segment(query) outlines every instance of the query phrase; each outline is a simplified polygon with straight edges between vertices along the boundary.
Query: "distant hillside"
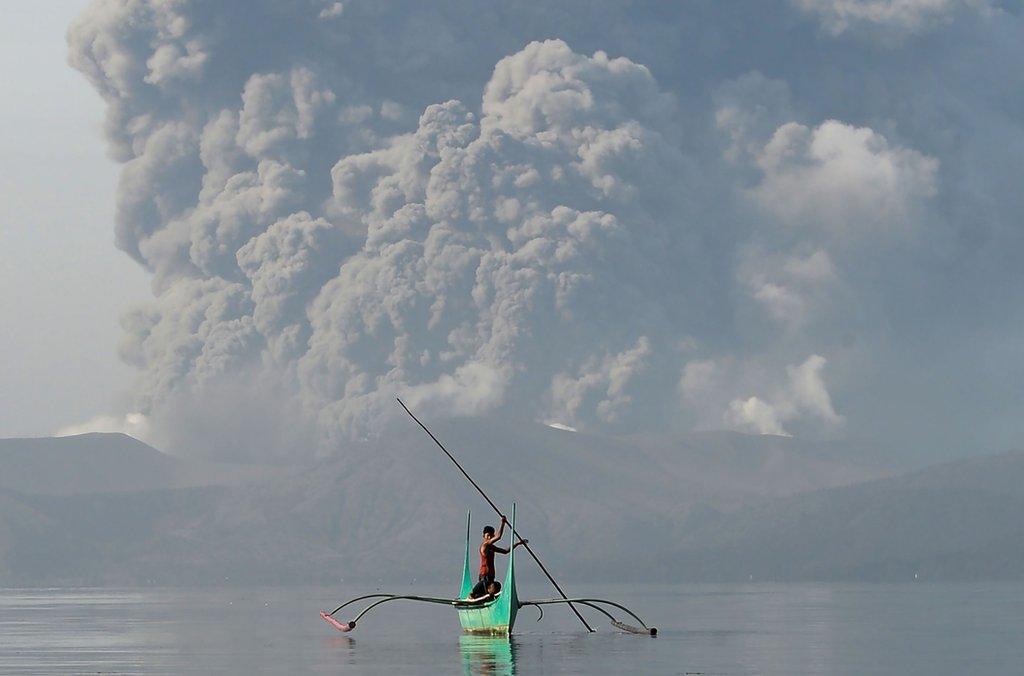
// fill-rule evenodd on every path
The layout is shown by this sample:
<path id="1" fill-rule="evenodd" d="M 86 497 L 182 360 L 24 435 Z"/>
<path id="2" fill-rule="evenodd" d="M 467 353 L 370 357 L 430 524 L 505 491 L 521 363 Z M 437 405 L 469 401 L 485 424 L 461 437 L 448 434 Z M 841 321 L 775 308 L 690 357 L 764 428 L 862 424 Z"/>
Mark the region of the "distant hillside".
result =
<path id="1" fill-rule="evenodd" d="M 21 475 L 0 492 L 0 584 L 220 583 L 225 580 L 277 582 L 332 581 L 341 578 L 450 579 L 461 564 L 466 508 L 474 509 L 474 531 L 496 519 L 427 437 L 411 422 L 374 441 L 354 444 L 318 466 L 244 479 L 233 473 L 233 486 L 210 487 L 216 472 L 196 478 L 195 466 L 119 435 L 92 435 L 62 440 L 11 440 L 20 449 L 5 458 Z M 550 565 L 589 578 L 648 575 L 650 562 L 670 560 L 685 524 L 704 513 L 722 513 L 766 499 L 885 475 L 885 469 L 864 466 L 839 453 L 790 438 L 711 433 L 664 439 L 617 439 L 557 430 L 542 425 L 485 418 L 438 422 L 435 430 L 501 505 L 519 502 L 522 531 L 536 543 Z"/>
<path id="2" fill-rule="evenodd" d="M 120 433 L 92 433 L 65 437 L 0 439 L 0 488 L 28 494 L 66 495 L 149 490 L 223 484 L 266 475 L 266 468 L 228 465 L 181 459 L 167 455 L 136 439 Z"/>
<path id="3" fill-rule="evenodd" d="M 496 419 L 464 419 L 437 423 L 434 430 L 502 507 L 518 500 L 520 525 L 551 569 L 579 580 L 795 580 L 1024 579 L 1024 453 L 1013 453 L 954 462 L 886 479 L 887 469 L 858 463 L 855 449 L 776 437 L 707 433 L 667 438 L 609 438 Z M 363 579 L 433 588 L 456 579 L 463 556 L 465 509 L 474 510 L 473 537 L 496 518 L 426 436 L 410 422 L 377 440 L 353 444 L 316 466 L 245 475 L 246 469 L 188 463 L 116 434 L 52 440 L 9 440 L 0 446 L 0 585 L 302 583 Z M 532 565 L 524 565 L 523 576 L 537 575 Z"/>
<path id="4" fill-rule="evenodd" d="M 67 437 L 49 438 L 0 439 L 0 487 L 26 493 L 37 493 L 62 495 L 114 491 L 144 490 L 171 487 L 184 472 L 184 464 L 127 435 L 111 433 L 94 433 Z"/>
<path id="5" fill-rule="evenodd" d="M 691 516 L 684 525 L 680 550 L 674 564 L 659 568 L 659 575 L 677 575 L 688 579 L 875 580 L 940 579 L 947 580 L 1024 579 L 1024 452 L 951 462 L 895 478 L 804 494 L 726 513 L 711 512 Z"/>
<path id="6" fill-rule="evenodd" d="M 664 470 L 676 476 L 677 480 L 696 479 L 702 494 L 717 501 L 729 497 L 741 502 L 759 498 L 784 496 L 822 488 L 842 486 L 895 473 L 894 468 L 880 458 L 876 450 L 841 442 L 817 442 L 789 437 L 769 435 L 751 435 L 728 431 L 709 431 L 683 434 L 670 437 L 632 437 L 622 440 L 661 460 Z"/>

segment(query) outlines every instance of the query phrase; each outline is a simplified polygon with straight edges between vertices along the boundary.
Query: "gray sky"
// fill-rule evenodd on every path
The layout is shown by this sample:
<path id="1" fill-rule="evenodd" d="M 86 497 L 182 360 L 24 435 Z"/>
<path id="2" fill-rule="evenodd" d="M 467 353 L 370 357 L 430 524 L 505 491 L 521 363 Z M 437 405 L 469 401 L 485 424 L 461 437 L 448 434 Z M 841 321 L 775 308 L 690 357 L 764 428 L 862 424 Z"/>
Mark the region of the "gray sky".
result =
<path id="1" fill-rule="evenodd" d="M 1024 173 L 1024 27 L 1020 3 L 982 0 L 786 0 L 762 3 L 506 3 L 328 2 L 320 0 L 199 4 L 107 0 L 46 15 L 25 5 L 3 57 L 13 91 L 5 134 L 5 209 L 4 317 L 14 317 L 3 344 L 16 370 L 3 384 L 3 434 L 36 433 L 110 414 L 79 429 L 128 429 L 175 450 L 236 444 L 234 452 L 291 456 L 296 446 L 324 454 L 388 426 L 396 393 L 430 415 L 498 413 L 607 434 L 717 429 L 823 438 L 860 437 L 922 457 L 1019 446 L 1024 321 L 1020 176 Z M 119 167 L 104 159 L 100 134 Z"/>
<path id="2" fill-rule="evenodd" d="M 142 269 L 113 246 L 112 226 L 118 166 L 107 158 L 101 134 L 103 102 L 78 74 L 67 66 L 65 36 L 67 25 L 86 2 L 35 2 L 18 0 L 4 3 L 4 19 L 0 24 L 0 70 L 5 92 L 0 99 L 0 269 L 0 316 L 5 317 L 0 337 L 3 366 L 0 372 L 0 437 L 46 435 L 70 423 L 120 409 L 133 374 L 116 356 L 120 334 L 119 317 L 129 303 L 146 297 L 148 283 Z"/>

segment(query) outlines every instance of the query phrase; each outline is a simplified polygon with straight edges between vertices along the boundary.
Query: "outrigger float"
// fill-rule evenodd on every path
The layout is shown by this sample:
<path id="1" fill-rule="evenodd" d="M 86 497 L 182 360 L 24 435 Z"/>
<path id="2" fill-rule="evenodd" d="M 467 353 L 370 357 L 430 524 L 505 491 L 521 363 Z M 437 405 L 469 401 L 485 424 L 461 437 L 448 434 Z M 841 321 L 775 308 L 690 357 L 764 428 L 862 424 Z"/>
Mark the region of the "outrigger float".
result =
<path id="1" fill-rule="evenodd" d="M 590 633 L 594 630 L 575 606 L 582 606 L 595 610 L 607 617 L 615 628 L 630 633 L 657 636 L 657 629 L 649 626 L 637 615 L 624 606 L 608 600 L 593 598 L 568 598 L 526 541 L 522 539 L 516 529 L 516 509 L 513 503 L 510 523 L 513 542 L 509 549 L 505 582 L 495 597 L 478 600 L 469 598 L 473 585 L 471 562 L 471 516 L 467 514 L 466 545 L 462 580 L 458 598 L 454 599 L 411 595 L 375 594 L 360 596 L 345 602 L 329 613 L 321 610 L 320 617 L 340 632 L 351 632 L 369 611 L 384 604 L 399 600 L 450 606 L 456 609 L 464 633 L 506 636 L 511 635 L 519 609 L 529 606 L 535 606 L 540 613 L 538 621 L 543 618 L 543 606 L 565 604 L 570 608 Z M 517 537 L 559 594 L 560 598 L 521 601 L 518 597 L 515 574 L 515 553 Z M 458 461 L 399 399 L 400 404 L 451 460 L 498 515 L 504 517 L 496 505 L 473 480 Z M 334 617 L 339 611 L 361 601 L 370 601 L 351 621 L 341 622 Z M 639 627 L 619 621 L 613 614 L 614 610 L 621 611 L 639 623 Z"/>
<path id="2" fill-rule="evenodd" d="M 340 631 L 347 632 L 354 630 L 361 619 L 371 610 L 386 603 L 399 600 L 451 606 L 457 610 L 462 629 L 466 633 L 504 636 L 512 633 L 519 609 L 528 606 L 536 606 L 540 612 L 539 621 L 543 616 L 543 606 L 561 604 L 575 604 L 597 610 L 610 619 L 613 626 L 628 633 L 656 635 L 657 629 L 646 625 L 636 614 L 619 604 L 607 600 L 591 598 L 520 600 L 517 593 L 515 573 L 515 546 L 509 550 L 508 565 L 503 586 L 495 597 L 484 601 L 475 601 L 469 598 L 473 586 L 471 562 L 471 518 L 467 515 L 466 545 L 462 581 L 459 596 L 455 599 L 409 595 L 375 594 L 357 597 L 342 604 L 329 613 L 321 610 L 321 618 Z M 371 601 L 349 622 L 339 622 L 334 616 L 339 611 L 361 601 Z M 638 627 L 619 621 L 608 608 L 620 610 L 639 623 Z M 512 532 L 515 533 L 516 510 L 513 504 L 511 522 Z"/>

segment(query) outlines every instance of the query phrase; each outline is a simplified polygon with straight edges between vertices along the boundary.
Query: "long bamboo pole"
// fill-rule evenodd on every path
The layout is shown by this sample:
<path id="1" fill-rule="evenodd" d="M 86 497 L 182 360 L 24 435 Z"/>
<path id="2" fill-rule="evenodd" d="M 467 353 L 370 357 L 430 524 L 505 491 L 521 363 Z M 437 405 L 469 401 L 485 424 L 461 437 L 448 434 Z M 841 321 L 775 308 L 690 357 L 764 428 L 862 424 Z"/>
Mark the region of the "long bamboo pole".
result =
<path id="1" fill-rule="evenodd" d="M 401 399 L 396 397 L 397 401 L 408 414 L 428 435 L 456 466 L 462 474 L 480 494 L 492 508 L 498 516 L 504 519 L 506 517 L 497 506 L 476 482 L 472 478 L 459 462 L 432 433 L 410 410 Z M 590 633 L 595 631 L 582 616 L 530 546 L 524 541 L 523 545 L 547 578 Z M 513 535 L 523 540 L 517 531 L 513 528 Z M 516 546 L 513 541 L 512 546 Z"/>

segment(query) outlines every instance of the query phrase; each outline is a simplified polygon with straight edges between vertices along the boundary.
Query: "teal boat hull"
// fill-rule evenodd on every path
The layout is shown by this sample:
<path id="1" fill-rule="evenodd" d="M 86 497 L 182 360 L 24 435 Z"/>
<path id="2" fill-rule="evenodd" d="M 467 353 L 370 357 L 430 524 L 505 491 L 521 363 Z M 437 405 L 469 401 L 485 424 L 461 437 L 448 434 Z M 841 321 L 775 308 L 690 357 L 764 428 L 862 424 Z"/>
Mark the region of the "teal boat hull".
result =
<path id="1" fill-rule="evenodd" d="M 511 635 L 519 607 L 519 601 L 516 588 L 514 564 L 515 550 L 513 546 L 508 556 L 508 567 L 499 597 L 485 604 L 457 608 L 461 626 L 464 632 L 473 634 L 496 635 Z M 463 577 L 459 598 L 464 599 L 468 597 L 475 583 L 471 565 L 471 522 L 467 514 L 467 535 Z M 513 545 L 515 539 L 515 506 L 513 504 L 511 525 Z"/>

